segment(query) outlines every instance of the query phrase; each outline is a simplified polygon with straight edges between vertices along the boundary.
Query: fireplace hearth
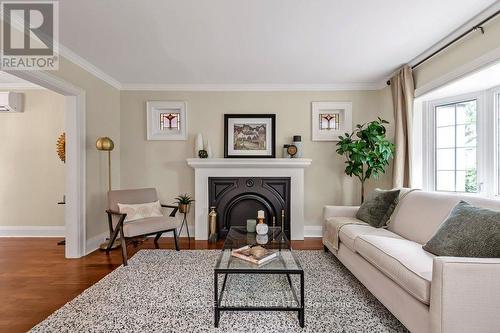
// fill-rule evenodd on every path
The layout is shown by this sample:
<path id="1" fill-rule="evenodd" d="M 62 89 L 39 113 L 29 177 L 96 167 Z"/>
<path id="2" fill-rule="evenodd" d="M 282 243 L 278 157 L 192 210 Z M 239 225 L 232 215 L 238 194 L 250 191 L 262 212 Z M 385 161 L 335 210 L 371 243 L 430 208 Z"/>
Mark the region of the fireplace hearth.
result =
<path id="1" fill-rule="evenodd" d="M 276 219 L 276 226 L 281 226 L 282 210 L 285 216 L 284 223 L 285 233 L 289 239 L 290 237 L 290 177 L 208 177 L 209 205 L 216 207 L 217 215 L 217 226 L 218 236 L 224 238 L 229 230 L 230 226 L 246 226 L 247 219 L 256 219 L 258 210 L 264 210 L 266 218 L 266 223 L 271 226 L 273 215 Z"/>

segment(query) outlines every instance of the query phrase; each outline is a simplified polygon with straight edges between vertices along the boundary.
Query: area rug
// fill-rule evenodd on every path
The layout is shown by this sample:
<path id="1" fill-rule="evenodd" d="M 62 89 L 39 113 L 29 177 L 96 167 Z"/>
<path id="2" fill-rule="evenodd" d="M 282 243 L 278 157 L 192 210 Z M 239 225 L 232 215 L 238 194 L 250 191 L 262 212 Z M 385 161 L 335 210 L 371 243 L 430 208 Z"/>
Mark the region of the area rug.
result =
<path id="1" fill-rule="evenodd" d="M 30 332 L 255 332 L 407 332 L 403 325 L 331 254 L 320 251 L 295 251 L 304 270 L 306 307 L 304 328 L 300 328 L 296 312 L 222 312 L 219 328 L 213 327 L 213 268 L 220 252 L 215 250 L 174 251 L 170 250 L 141 250 L 129 260 L 129 266 L 118 268 L 34 327 Z M 235 300 L 244 298 L 246 302 L 285 302 L 289 297 L 281 286 L 288 281 L 285 276 L 253 275 L 228 279 L 224 302 L 231 304 Z"/>

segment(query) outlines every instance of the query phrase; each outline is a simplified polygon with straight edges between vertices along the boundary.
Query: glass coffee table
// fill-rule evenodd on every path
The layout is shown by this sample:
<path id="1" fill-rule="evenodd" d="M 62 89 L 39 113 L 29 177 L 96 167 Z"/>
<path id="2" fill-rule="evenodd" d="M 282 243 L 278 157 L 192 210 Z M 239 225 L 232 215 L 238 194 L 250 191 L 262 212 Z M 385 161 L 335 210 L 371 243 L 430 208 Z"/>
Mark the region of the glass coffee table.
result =
<path id="1" fill-rule="evenodd" d="M 297 311 L 300 328 L 304 326 L 304 271 L 292 250 L 289 242 L 279 228 L 269 228 L 267 243 L 265 237 L 258 236 L 254 233 L 246 233 L 246 227 L 231 227 L 226 237 L 223 249 L 214 268 L 214 326 L 218 327 L 222 311 Z M 240 248 L 246 245 L 260 245 L 267 249 L 278 252 L 277 257 L 260 265 L 254 264 L 232 256 L 230 251 Z M 276 283 L 271 283 L 268 275 L 276 277 Z M 300 292 L 298 295 L 294 283 L 299 285 Z M 219 287 L 219 277 L 222 277 L 222 285 Z M 259 282 L 255 282 L 254 278 L 260 278 Z M 277 283 L 286 278 L 286 282 Z"/>

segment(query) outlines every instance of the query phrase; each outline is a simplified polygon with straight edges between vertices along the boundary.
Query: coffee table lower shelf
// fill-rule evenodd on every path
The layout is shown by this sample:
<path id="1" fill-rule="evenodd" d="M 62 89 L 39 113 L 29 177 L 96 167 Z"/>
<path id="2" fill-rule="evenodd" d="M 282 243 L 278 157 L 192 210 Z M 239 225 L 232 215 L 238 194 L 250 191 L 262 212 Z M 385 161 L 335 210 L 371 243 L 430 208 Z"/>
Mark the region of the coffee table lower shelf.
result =
<path id="1" fill-rule="evenodd" d="M 214 326 L 218 328 L 220 319 L 221 312 L 226 311 L 296 311 L 298 315 L 299 324 L 303 329 L 305 320 L 304 305 L 304 271 L 274 270 L 269 271 L 250 269 L 247 270 L 243 269 L 233 270 L 235 269 L 214 269 Z M 277 274 L 286 275 L 295 303 L 300 305 L 295 307 L 291 306 L 268 306 L 221 306 L 221 303 L 226 285 L 227 276 L 231 274 Z M 293 285 L 290 275 L 299 275 L 300 281 L 300 298 L 298 297 L 294 286 Z M 219 285 L 219 275 L 224 275 L 223 281 L 220 294 L 218 293 Z"/>

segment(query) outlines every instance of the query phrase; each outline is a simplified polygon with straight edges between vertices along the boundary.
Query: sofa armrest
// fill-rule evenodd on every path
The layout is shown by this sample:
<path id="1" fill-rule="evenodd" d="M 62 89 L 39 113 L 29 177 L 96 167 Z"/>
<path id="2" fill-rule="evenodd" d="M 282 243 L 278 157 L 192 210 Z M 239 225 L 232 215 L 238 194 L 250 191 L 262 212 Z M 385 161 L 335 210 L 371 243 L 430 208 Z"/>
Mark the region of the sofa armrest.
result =
<path id="1" fill-rule="evenodd" d="M 431 290 L 430 311 L 431 319 L 431 332 L 436 333 L 467 332 L 495 332 L 500 328 L 500 259 L 449 257 L 434 257 Z"/>
<path id="2" fill-rule="evenodd" d="M 359 206 L 324 206 L 323 211 L 323 216 L 325 220 L 330 217 L 355 217 L 357 212 L 359 208 Z"/>

